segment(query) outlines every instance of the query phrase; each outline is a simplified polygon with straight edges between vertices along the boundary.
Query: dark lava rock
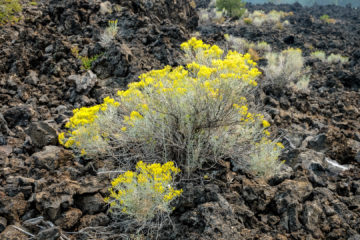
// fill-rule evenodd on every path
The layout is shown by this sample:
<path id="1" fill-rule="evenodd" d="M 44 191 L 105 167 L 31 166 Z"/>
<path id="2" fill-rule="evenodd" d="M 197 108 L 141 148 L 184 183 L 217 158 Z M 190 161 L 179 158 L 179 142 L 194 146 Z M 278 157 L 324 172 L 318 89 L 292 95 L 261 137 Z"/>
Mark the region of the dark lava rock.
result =
<path id="1" fill-rule="evenodd" d="M 70 208 L 70 209 L 63 213 L 60 218 L 58 218 L 55 222 L 55 224 L 63 229 L 70 229 L 76 225 L 79 221 L 79 220 L 82 215 L 82 211 L 78 209 L 74 208 Z"/>
<path id="2" fill-rule="evenodd" d="M 10 131 L 7 125 L 7 123 L 3 115 L 0 112 L 0 133 L 5 134 L 5 135 L 9 134 Z M 2 144 L 0 144 L 0 145 L 4 145 Z"/>
<path id="3" fill-rule="evenodd" d="M 326 147 L 326 142 L 327 138 L 325 134 L 320 134 L 309 140 L 307 148 L 314 149 L 314 150 L 319 151 L 324 150 Z"/>
<path id="4" fill-rule="evenodd" d="M 101 226 L 105 226 L 109 224 L 110 223 L 110 219 L 107 215 L 103 213 L 98 213 L 100 214 L 92 215 L 87 215 L 83 216 L 80 220 L 80 228 L 91 227 Z"/>
<path id="5" fill-rule="evenodd" d="M 73 156 L 71 152 L 62 148 L 55 146 L 46 146 L 43 151 L 35 153 L 32 156 L 34 167 L 41 169 L 46 169 L 52 171 L 59 168 L 59 167 L 64 166 L 71 162 L 73 160 Z"/>
<path id="6" fill-rule="evenodd" d="M 289 166 L 285 164 L 284 163 L 281 167 L 280 171 L 269 179 L 268 180 L 269 185 L 274 186 L 275 186 L 283 182 L 284 180 L 293 178 L 294 177 L 294 173 L 293 169 Z"/>
<path id="7" fill-rule="evenodd" d="M 4 231 L 7 225 L 7 219 L 3 217 L 0 217 L 0 233 Z"/>
<path id="8" fill-rule="evenodd" d="M 94 195 L 85 195 L 76 197 L 76 203 L 77 203 L 79 208 L 81 209 L 84 214 L 96 214 L 100 212 L 105 209 L 105 203 L 103 197 L 98 193 Z"/>
<path id="9" fill-rule="evenodd" d="M 57 227 L 53 227 L 41 231 L 37 234 L 36 239 L 39 240 L 58 240 L 61 235 L 60 233 L 60 229 Z"/>
<path id="10" fill-rule="evenodd" d="M 356 234 L 352 236 L 347 240 L 360 240 L 360 234 Z"/>
<path id="11" fill-rule="evenodd" d="M 76 92 L 86 94 L 90 92 L 97 82 L 97 77 L 94 73 L 89 70 L 85 74 L 81 75 L 71 75 L 67 78 L 71 81 L 75 81 L 74 82 L 76 86 Z"/>
<path id="12" fill-rule="evenodd" d="M 26 131 L 26 133 L 30 136 L 32 143 L 32 145 L 40 149 L 48 145 L 56 145 L 58 141 L 57 139 L 57 135 L 56 130 L 55 130 L 46 122 L 34 122 L 36 123 L 31 123 L 29 127 Z"/>
<path id="13" fill-rule="evenodd" d="M 21 240 L 28 239 L 28 235 L 16 229 L 13 225 L 8 225 L 4 231 L 0 233 L 0 239 L 3 240 Z"/>
<path id="14" fill-rule="evenodd" d="M 25 82 L 29 84 L 35 85 L 38 84 L 39 80 L 37 72 L 32 70 L 29 70 L 29 74 L 28 75 L 25 79 Z"/>
<path id="15" fill-rule="evenodd" d="M 17 125 L 23 126 L 27 126 L 29 123 L 33 115 L 33 111 L 31 107 L 26 105 L 21 105 L 23 106 L 19 106 L 13 107 L 7 110 L 3 113 L 3 115 L 10 128 L 14 127 Z"/>

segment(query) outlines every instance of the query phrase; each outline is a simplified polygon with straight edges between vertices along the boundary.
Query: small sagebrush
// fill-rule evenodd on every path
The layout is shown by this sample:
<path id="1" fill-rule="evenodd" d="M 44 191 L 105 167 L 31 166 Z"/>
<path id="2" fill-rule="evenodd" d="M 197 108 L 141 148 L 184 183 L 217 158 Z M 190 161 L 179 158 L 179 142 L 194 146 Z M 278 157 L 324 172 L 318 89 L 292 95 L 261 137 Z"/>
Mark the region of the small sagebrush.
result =
<path id="1" fill-rule="evenodd" d="M 291 12 L 286 12 L 273 10 L 266 14 L 265 12 L 260 10 L 257 10 L 253 12 L 248 14 L 248 16 L 246 18 L 246 23 L 244 17 L 244 22 L 247 24 L 252 24 L 259 27 L 265 23 L 280 24 L 281 24 L 280 20 L 285 17 L 293 15 L 293 13 Z M 287 25 L 289 24 L 284 24 Z"/>
<path id="2" fill-rule="evenodd" d="M 127 171 L 111 181 L 110 196 L 105 199 L 106 202 L 110 204 L 110 212 L 116 221 L 124 218 L 131 222 L 134 222 L 138 227 L 137 232 L 140 233 L 143 228 L 148 228 L 158 230 L 162 226 L 157 226 L 156 222 L 163 224 L 168 220 L 169 216 L 173 209 L 170 203 L 182 193 L 181 189 L 178 190 L 174 188 L 174 178 L 181 170 L 175 166 L 173 162 L 168 162 L 164 164 L 155 163 L 153 164 L 147 164 L 141 161 L 139 161 L 136 166 L 136 171 Z"/>
<path id="3" fill-rule="evenodd" d="M 342 56 L 339 54 L 330 54 L 327 58 L 327 62 L 332 63 L 339 63 L 343 64 L 348 62 L 349 60 L 349 58 L 347 57 Z"/>
<path id="4" fill-rule="evenodd" d="M 287 85 L 292 82 L 296 82 L 307 75 L 307 71 L 304 67 L 304 59 L 302 55 L 302 50 L 298 49 L 289 48 L 289 49 L 283 51 L 279 53 L 270 53 L 266 54 L 265 58 L 267 59 L 268 63 L 264 70 L 266 79 L 268 83 L 279 86 L 283 86 Z"/>
<path id="5" fill-rule="evenodd" d="M 118 20 L 109 20 L 108 22 L 108 26 L 102 34 L 101 37 L 100 42 L 104 45 L 106 46 L 110 44 L 117 34 L 118 30 Z"/>
<path id="6" fill-rule="evenodd" d="M 339 54 L 333 54 L 333 53 L 326 57 L 326 56 L 325 52 L 321 51 L 314 51 L 316 52 L 312 52 L 310 56 L 315 59 L 318 59 L 322 61 L 322 62 L 333 63 L 339 63 L 344 64 L 348 62 L 350 58 L 342 56 Z"/>
<path id="7" fill-rule="evenodd" d="M 265 56 L 265 54 L 271 51 L 271 46 L 267 43 L 263 41 L 261 42 L 255 43 L 239 37 L 235 37 L 231 35 L 225 34 L 224 37 L 227 42 L 228 42 L 229 46 L 230 47 L 240 53 L 244 54 L 248 52 L 250 53 L 255 51 L 259 56 L 259 58 L 261 58 Z"/>
<path id="8" fill-rule="evenodd" d="M 321 51 L 314 51 L 316 52 L 312 52 L 310 55 L 312 58 L 321 60 L 322 61 L 326 61 L 326 56 L 325 52 Z"/>

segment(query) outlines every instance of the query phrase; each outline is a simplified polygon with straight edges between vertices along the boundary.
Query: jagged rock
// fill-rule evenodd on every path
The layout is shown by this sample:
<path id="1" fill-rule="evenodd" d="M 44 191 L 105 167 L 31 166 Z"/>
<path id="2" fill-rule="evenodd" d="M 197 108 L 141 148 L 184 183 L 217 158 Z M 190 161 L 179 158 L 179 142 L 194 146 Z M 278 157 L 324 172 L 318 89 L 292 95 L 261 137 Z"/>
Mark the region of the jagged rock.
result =
<path id="1" fill-rule="evenodd" d="M 278 173 L 275 174 L 275 175 L 268 179 L 268 181 L 269 185 L 274 186 L 279 184 L 285 180 L 288 179 L 292 178 L 294 176 L 294 172 L 292 168 L 289 166 L 285 164 L 283 164 L 280 169 Z"/>
<path id="2" fill-rule="evenodd" d="M 324 175 L 318 175 L 311 171 L 308 178 L 311 183 L 312 183 L 313 187 L 326 187 L 327 185 L 326 180 Z"/>
<path id="3" fill-rule="evenodd" d="M 107 215 L 103 213 L 98 213 L 100 214 L 92 215 L 87 215 L 83 216 L 80 220 L 80 226 L 79 228 L 91 227 L 102 226 L 106 226 L 110 223 L 110 219 Z"/>
<path id="4" fill-rule="evenodd" d="M 58 141 L 57 138 L 57 134 L 55 129 L 54 129 L 46 122 L 40 121 L 42 122 L 39 122 L 31 123 L 29 127 L 26 131 L 26 133 L 30 136 L 33 146 L 38 147 L 36 148 L 41 148 L 48 145 L 56 145 Z"/>
<path id="5" fill-rule="evenodd" d="M 39 152 L 36 153 L 31 156 L 33 160 L 34 167 L 41 169 L 42 168 L 52 171 L 62 166 L 66 165 L 73 160 L 73 156 L 71 152 L 60 147 L 54 146 L 46 146 L 43 151 Z"/>
<path id="6" fill-rule="evenodd" d="M 184 238 L 192 239 L 192 233 L 195 229 L 206 237 L 206 239 L 234 239 L 239 238 L 241 230 L 243 226 L 240 222 L 235 219 L 235 215 L 233 214 L 232 209 L 225 199 L 220 202 L 209 202 L 202 204 L 198 205 L 194 210 L 186 212 L 180 217 L 180 221 L 187 226 L 188 230 L 182 233 Z M 220 200 L 222 197 L 219 197 Z M 220 204 L 225 203 L 227 204 Z"/>
<path id="7" fill-rule="evenodd" d="M 325 150 L 326 148 L 326 141 L 327 139 L 326 134 L 320 134 L 312 138 L 308 141 L 308 143 L 307 147 L 311 149 L 313 149 L 317 151 Z"/>
<path id="8" fill-rule="evenodd" d="M 31 119 L 34 114 L 34 111 L 30 106 L 26 105 L 21 105 L 23 106 L 19 106 L 13 107 L 7 110 L 3 113 L 3 115 L 10 128 L 14 127 L 17 125 L 23 126 L 27 126 L 29 123 Z"/>
<path id="9" fill-rule="evenodd" d="M 341 196 L 345 196 L 349 197 L 350 195 L 350 184 L 349 184 L 345 182 L 338 182 L 336 186 L 336 190 L 339 195 Z"/>
<path id="10" fill-rule="evenodd" d="M 356 234 L 352 236 L 347 240 L 360 240 L 360 234 Z"/>
<path id="11" fill-rule="evenodd" d="M 356 155 L 355 157 L 355 161 L 358 163 L 360 163 L 360 150 L 359 150 Z"/>
<path id="12" fill-rule="evenodd" d="M 3 114 L 0 113 L 0 133 L 7 135 L 11 132 L 10 131 L 7 125 L 7 123 L 3 115 Z"/>
<path id="13" fill-rule="evenodd" d="M 301 228 L 301 225 L 299 219 L 299 215 L 302 209 L 301 204 L 303 201 L 309 197 L 313 189 L 311 183 L 304 181 L 285 180 L 284 182 L 279 185 L 274 198 L 275 206 L 277 213 L 281 215 L 280 224 L 281 228 L 289 232 L 295 231 Z"/>
<path id="14" fill-rule="evenodd" d="M 53 227 L 51 228 L 45 229 L 41 231 L 36 235 L 36 239 L 39 240 L 57 240 L 61 237 L 60 230 L 58 227 Z"/>
<path id="15" fill-rule="evenodd" d="M 71 81 L 74 81 L 76 86 L 76 92 L 81 93 L 88 93 L 96 84 L 98 80 L 97 81 L 97 77 L 92 71 L 88 70 L 85 74 L 81 75 L 71 75 L 67 78 Z"/>
<path id="16" fill-rule="evenodd" d="M 3 240 L 21 240 L 28 239 L 29 236 L 13 227 L 13 225 L 8 225 L 4 231 L 0 233 L 0 239 Z"/>
<path id="17" fill-rule="evenodd" d="M 35 201 L 37 210 L 41 212 L 43 215 L 48 216 L 53 221 L 60 217 L 61 212 L 61 208 L 67 208 L 74 205 L 74 200 L 73 196 L 76 194 L 80 187 L 76 182 L 67 180 L 67 182 L 63 180 L 63 182 L 58 184 L 53 184 L 41 190 L 44 190 L 35 194 Z"/>
<path id="18" fill-rule="evenodd" d="M 303 225 L 310 231 L 314 234 L 317 235 L 321 235 L 321 230 L 320 232 L 319 226 L 321 222 L 324 217 L 323 213 L 322 206 L 318 201 L 314 201 L 310 202 L 306 202 L 301 217 Z"/>
<path id="19" fill-rule="evenodd" d="M 275 193 L 275 188 L 273 188 L 265 183 L 254 182 L 244 179 L 243 182 L 243 188 L 239 193 L 244 199 L 245 200 L 247 204 L 252 210 L 259 211 L 264 211 L 269 203 L 271 202 L 274 197 Z"/>
<path id="20" fill-rule="evenodd" d="M 15 221 L 19 222 L 20 217 L 25 213 L 29 206 L 29 203 L 25 200 L 24 195 L 23 193 L 19 193 L 15 196 L 11 197 L 6 195 L 5 193 L 0 190 L 0 212 L 1 216 L 5 216 L 6 218 L 12 222 Z"/>
<path id="21" fill-rule="evenodd" d="M 9 156 L 12 152 L 13 151 L 13 147 L 9 145 L 2 145 L 4 146 L 0 146 L 0 160 L 2 155 L 4 158 Z"/>
<path id="22" fill-rule="evenodd" d="M 353 181 L 352 184 L 351 188 L 354 194 L 356 195 L 360 195 L 360 181 Z"/>
<path id="23" fill-rule="evenodd" d="M 25 82 L 29 84 L 36 85 L 38 84 L 39 80 L 37 72 L 32 70 L 27 71 L 29 72 L 28 76 L 25 78 Z"/>
<path id="24" fill-rule="evenodd" d="M 7 226 L 7 219 L 3 217 L 0 216 L 0 233 L 4 231 Z"/>
<path id="25" fill-rule="evenodd" d="M 112 6 L 110 2 L 108 1 L 104 1 L 106 2 L 101 2 L 100 4 L 100 8 L 99 12 L 103 15 L 109 14 L 112 13 Z"/>
<path id="26" fill-rule="evenodd" d="M 0 147 L 2 145 L 6 145 L 7 143 L 6 137 L 1 134 L 0 135 Z"/>
<path id="27" fill-rule="evenodd" d="M 60 218 L 58 218 L 55 222 L 55 224 L 63 229 L 71 229 L 76 224 L 77 224 L 82 214 L 81 210 L 80 210 L 76 208 L 72 208 L 62 214 Z"/>
<path id="28" fill-rule="evenodd" d="M 126 58 L 123 50 L 121 45 L 115 45 L 110 49 L 101 57 L 96 61 L 94 63 L 94 68 L 93 66 L 94 71 L 98 76 L 100 79 L 104 79 L 109 77 L 111 76 L 120 77 L 124 77 L 128 74 L 129 68 L 129 62 Z"/>
<path id="29" fill-rule="evenodd" d="M 80 209 L 81 209 L 84 214 L 96 214 L 100 212 L 105 209 L 105 203 L 102 196 L 98 193 L 94 195 L 84 195 L 77 197 L 76 203 Z"/>

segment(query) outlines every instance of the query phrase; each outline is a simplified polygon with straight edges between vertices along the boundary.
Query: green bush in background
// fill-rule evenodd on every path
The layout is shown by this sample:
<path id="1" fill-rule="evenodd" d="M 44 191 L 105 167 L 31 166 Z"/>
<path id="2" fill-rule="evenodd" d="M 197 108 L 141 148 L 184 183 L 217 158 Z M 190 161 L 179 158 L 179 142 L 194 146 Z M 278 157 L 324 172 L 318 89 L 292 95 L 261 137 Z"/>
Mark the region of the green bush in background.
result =
<path id="1" fill-rule="evenodd" d="M 218 10 L 226 10 L 227 14 L 231 17 L 236 17 L 234 16 L 240 17 L 244 14 L 246 10 L 245 7 L 245 2 L 244 2 L 241 0 L 216 0 L 216 6 Z"/>
<path id="2" fill-rule="evenodd" d="M 20 19 L 15 15 L 20 12 L 21 12 L 22 8 L 19 2 L 19 0 L 0 0 L 0 25 L 2 25 L 9 22 L 16 22 Z"/>

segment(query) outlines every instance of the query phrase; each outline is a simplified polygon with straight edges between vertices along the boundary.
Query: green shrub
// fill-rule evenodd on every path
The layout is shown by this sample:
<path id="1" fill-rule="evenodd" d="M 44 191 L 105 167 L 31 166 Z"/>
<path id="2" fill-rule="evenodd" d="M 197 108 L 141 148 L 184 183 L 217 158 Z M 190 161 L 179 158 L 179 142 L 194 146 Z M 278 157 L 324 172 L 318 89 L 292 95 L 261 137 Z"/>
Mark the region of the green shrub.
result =
<path id="1" fill-rule="evenodd" d="M 321 20 L 326 22 L 330 19 L 329 15 L 325 14 L 321 16 L 320 19 Z"/>
<path id="2" fill-rule="evenodd" d="M 109 197 L 105 198 L 105 201 L 110 204 L 110 213 L 114 216 L 116 220 L 124 218 L 128 221 L 133 222 L 138 226 L 137 233 L 140 233 L 143 228 L 156 228 L 153 230 L 159 230 L 160 226 L 153 225 L 154 221 L 162 225 L 168 219 L 169 215 L 172 211 L 171 202 L 181 194 L 182 190 L 177 190 L 173 187 L 174 176 L 180 172 L 179 168 L 175 167 L 173 162 L 168 162 L 162 165 L 158 163 L 148 164 L 141 161 L 136 164 L 136 171 L 128 171 L 120 175 L 116 178 L 112 180 L 112 187 L 109 189 L 110 193 Z M 147 229 L 148 231 L 152 229 Z"/>
<path id="3" fill-rule="evenodd" d="M 90 58 L 86 56 L 85 57 L 81 56 L 79 56 L 79 60 L 80 59 L 82 64 L 82 68 L 86 70 L 90 70 L 92 66 L 92 63 L 96 60 L 97 60 L 100 55 L 96 55 Z"/>
<path id="4" fill-rule="evenodd" d="M 335 19 L 329 17 L 329 15 L 325 14 L 321 16 L 320 19 L 321 20 L 324 22 L 333 24 L 337 22 L 336 21 Z"/>
<path id="5" fill-rule="evenodd" d="M 234 16 L 240 17 L 244 14 L 246 10 L 245 7 L 245 2 L 244 2 L 241 0 L 216 0 L 216 6 L 218 10 L 222 10 L 225 9 L 230 17 L 236 17 Z"/>
<path id="6" fill-rule="evenodd" d="M 77 46 L 74 46 L 71 50 L 72 55 L 80 60 L 82 64 L 82 66 L 81 68 L 86 70 L 90 70 L 92 66 L 92 63 L 96 60 L 102 55 L 100 54 L 96 55 L 90 58 L 86 56 L 80 56 L 79 54 L 79 50 Z"/>
<path id="7" fill-rule="evenodd" d="M 236 52 L 230 51 L 226 54 L 216 45 L 212 46 L 205 44 L 200 40 L 193 38 L 187 42 L 183 43 L 181 47 L 185 52 L 184 60 L 188 65 L 174 68 L 168 66 L 163 69 L 151 71 L 140 76 L 140 81 L 129 84 L 128 89 L 123 91 L 119 91 L 115 100 L 109 97 L 105 98 L 103 104 L 91 107 L 74 110 L 74 115 L 66 125 L 69 131 L 60 135 L 59 140 L 66 147 L 71 147 L 80 153 L 89 157 L 104 156 L 114 156 L 119 163 L 127 164 L 133 160 L 147 159 L 152 162 L 161 162 L 174 161 L 188 173 L 202 167 L 203 163 L 225 158 L 231 158 L 235 161 L 251 166 L 257 163 L 251 156 L 265 156 L 259 153 L 265 148 L 264 144 L 273 146 L 268 148 L 274 151 L 262 164 L 266 165 L 267 172 L 262 174 L 269 175 L 273 174 L 279 165 L 277 158 L 281 149 L 275 142 L 260 140 L 267 137 L 268 133 L 265 129 L 268 125 L 261 115 L 251 110 L 246 98 L 253 87 L 257 85 L 256 79 L 260 74 L 255 62 L 251 60 L 250 54 L 243 55 Z"/>
<path id="8" fill-rule="evenodd" d="M 0 0 L 0 25 L 10 22 L 17 22 L 19 19 L 16 15 L 22 11 L 22 8 L 20 4 L 19 0 Z"/>

